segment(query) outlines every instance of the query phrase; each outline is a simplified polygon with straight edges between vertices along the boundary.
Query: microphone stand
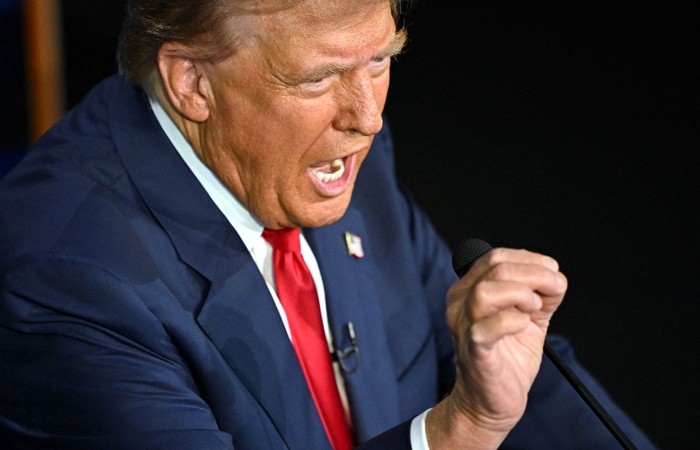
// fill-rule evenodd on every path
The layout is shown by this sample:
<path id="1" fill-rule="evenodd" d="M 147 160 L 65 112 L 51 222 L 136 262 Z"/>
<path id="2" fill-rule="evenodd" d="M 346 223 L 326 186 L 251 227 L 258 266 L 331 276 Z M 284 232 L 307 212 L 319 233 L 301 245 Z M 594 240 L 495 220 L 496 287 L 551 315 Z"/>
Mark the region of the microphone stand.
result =
<path id="1" fill-rule="evenodd" d="M 554 365 L 579 395 L 592 410 L 625 450 L 636 450 L 637 448 L 619 426 L 612 418 L 592 394 L 578 377 L 545 340 L 544 348 L 544 352 Z"/>

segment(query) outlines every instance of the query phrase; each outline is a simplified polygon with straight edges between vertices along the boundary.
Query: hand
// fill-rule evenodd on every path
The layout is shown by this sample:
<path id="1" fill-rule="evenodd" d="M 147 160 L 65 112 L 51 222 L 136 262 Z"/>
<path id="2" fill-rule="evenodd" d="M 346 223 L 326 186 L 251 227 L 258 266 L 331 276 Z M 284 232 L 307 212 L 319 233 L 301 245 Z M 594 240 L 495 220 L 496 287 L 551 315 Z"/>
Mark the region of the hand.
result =
<path id="1" fill-rule="evenodd" d="M 455 386 L 451 394 L 430 412 L 426 423 L 430 448 L 496 448 L 524 413 L 528 392 L 540 367 L 545 337 L 552 315 L 560 304 L 566 291 L 567 281 L 555 260 L 543 255 L 522 250 L 494 249 L 479 259 L 469 272 L 450 289 L 447 298 L 447 321 L 454 340 L 457 374 Z"/>

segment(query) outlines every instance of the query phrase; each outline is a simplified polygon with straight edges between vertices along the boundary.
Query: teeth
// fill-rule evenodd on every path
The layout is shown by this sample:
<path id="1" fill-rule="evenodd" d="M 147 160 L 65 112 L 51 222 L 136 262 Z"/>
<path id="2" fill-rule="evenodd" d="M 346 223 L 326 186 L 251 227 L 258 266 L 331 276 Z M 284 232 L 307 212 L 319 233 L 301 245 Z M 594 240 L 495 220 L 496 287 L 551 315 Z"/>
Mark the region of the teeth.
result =
<path id="1" fill-rule="evenodd" d="M 339 158 L 331 162 L 330 168 L 331 172 L 329 173 L 324 172 L 321 168 L 312 168 L 311 172 L 320 182 L 328 183 L 339 180 L 343 175 L 345 171 L 345 167 L 343 159 Z"/>

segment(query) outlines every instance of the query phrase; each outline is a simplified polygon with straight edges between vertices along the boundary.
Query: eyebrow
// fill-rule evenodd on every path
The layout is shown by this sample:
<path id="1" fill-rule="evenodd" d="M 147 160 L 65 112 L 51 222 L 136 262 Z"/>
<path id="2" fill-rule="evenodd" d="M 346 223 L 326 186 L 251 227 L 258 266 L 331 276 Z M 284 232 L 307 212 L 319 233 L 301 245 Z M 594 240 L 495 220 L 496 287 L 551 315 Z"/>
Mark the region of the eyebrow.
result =
<path id="1" fill-rule="evenodd" d="M 397 30 L 397 31 L 389 44 L 385 49 L 380 55 L 381 58 L 388 57 L 393 57 L 399 54 L 404 50 L 407 40 L 407 32 L 404 28 Z"/>
<path id="2" fill-rule="evenodd" d="M 329 65 L 311 70 L 296 78 L 295 82 L 303 82 L 309 80 L 319 80 L 333 75 L 342 73 L 352 69 L 354 64 L 338 65 Z M 401 53 L 405 46 L 407 39 L 407 34 L 405 29 L 399 29 L 394 35 L 392 39 L 386 47 L 378 54 L 372 57 L 373 60 L 380 60 L 389 57 L 393 57 Z"/>

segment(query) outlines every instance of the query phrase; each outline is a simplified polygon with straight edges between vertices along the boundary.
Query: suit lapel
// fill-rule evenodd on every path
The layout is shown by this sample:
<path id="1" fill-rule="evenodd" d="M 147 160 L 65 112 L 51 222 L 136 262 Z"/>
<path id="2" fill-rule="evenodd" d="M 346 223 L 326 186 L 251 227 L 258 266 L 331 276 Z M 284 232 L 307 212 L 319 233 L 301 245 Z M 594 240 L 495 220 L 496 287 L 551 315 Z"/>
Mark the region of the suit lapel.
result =
<path id="1" fill-rule="evenodd" d="M 229 365 L 268 414 L 290 448 L 306 448 L 311 443 L 327 442 L 327 438 L 293 349 L 263 278 L 241 242 L 236 243 L 242 249 L 230 257 L 219 261 L 209 295 L 198 317 L 199 323 L 219 349 Z"/>
<path id="2" fill-rule="evenodd" d="M 305 235 L 317 258 L 324 281 L 330 323 L 336 347 L 342 349 L 351 346 L 346 324 L 353 323 L 360 355 L 359 364 L 353 373 L 343 373 L 351 407 L 356 437 L 363 442 L 400 422 L 399 398 L 392 358 L 387 344 L 383 314 L 378 301 L 374 277 L 377 272 L 372 260 L 372 242 L 360 215 L 354 208 L 350 207 L 340 222 L 319 229 L 305 230 Z M 360 259 L 349 255 L 344 238 L 345 230 L 361 237 L 366 256 Z"/>
<path id="3" fill-rule="evenodd" d="M 269 416 L 289 448 L 308 448 L 309 443 L 328 442 L 321 422 L 285 329 L 264 281 L 243 243 L 172 146 L 155 119 L 141 91 L 124 85 L 113 98 L 110 122 L 118 152 L 143 201 L 170 237 L 181 259 L 209 280 L 211 285 L 197 317 L 202 328 L 219 350 L 228 364 Z"/>

